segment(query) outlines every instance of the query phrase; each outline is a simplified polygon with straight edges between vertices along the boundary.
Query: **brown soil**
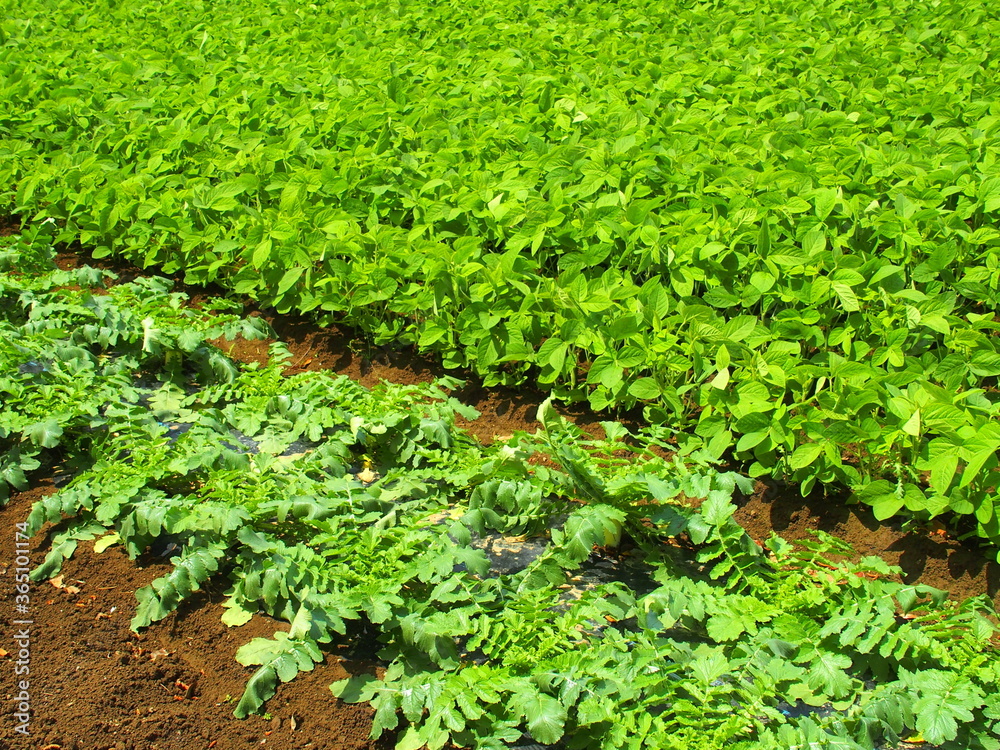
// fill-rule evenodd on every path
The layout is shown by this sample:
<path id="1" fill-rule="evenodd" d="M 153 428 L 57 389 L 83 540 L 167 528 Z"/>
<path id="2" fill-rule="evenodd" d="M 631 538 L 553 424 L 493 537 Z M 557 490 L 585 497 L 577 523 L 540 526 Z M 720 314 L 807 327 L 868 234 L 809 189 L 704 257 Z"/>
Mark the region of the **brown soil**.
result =
<path id="1" fill-rule="evenodd" d="M 15 220 L 9 217 L 0 216 L 0 237 L 11 236 L 19 232 L 20 230 L 20 224 Z"/>
<path id="2" fill-rule="evenodd" d="M 288 629 L 288 625 L 260 615 L 236 630 L 221 624 L 224 579 L 215 582 L 169 617 L 137 636 L 128 626 L 135 609 L 134 592 L 170 570 L 169 562 L 152 556 L 132 562 L 118 546 L 94 555 L 91 543 L 84 543 L 62 569 L 61 589 L 49 583 L 31 584 L 29 613 L 15 614 L 13 596 L 3 603 L 4 638 L 4 713 L 0 747 L 12 750 L 48 748 L 52 750 L 175 750 L 252 748 L 352 748 L 392 747 L 392 743 L 369 741 L 372 710 L 366 705 L 342 705 L 328 690 L 329 683 L 371 667 L 331 655 L 311 673 L 303 674 L 282 688 L 268 706 L 270 717 L 251 717 L 244 721 L 233 719 L 232 710 L 253 670 L 235 662 L 234 653 L 244 642 Z M 0 585 L 9 592 L 14 588 L 16 523 L 25 519 L 33 501 L 55 490 L 47 480 L 14 497 L 0 513 L 3 535 L 0 539 Z M 12 707 L 20 679 L 28 679 L 31 714 L 28 738 L 16 733 Z M 30 674 L 14 676 L 20 653 L 12 638 L 24 626 L 30 631 Z M 31 565 L 40 563 L 48 549 L 42 533 L 30 542 Z"/>
<path id="3" fill-rule="evenodd" d="M 0 611 L 3 678 L 4 715 L 0 723 L 0 750 L 65 750 L 231 748 L 359 748 L 392 747 L 391 737 L 374 744 L 368 740 L 371 711 L 368 707 L 345 705 L 334 699 L 326 686 L 348 674 L 373 667 L 332 654 L 314 670 L 281 687 L 268 705 L 270 718 L 253 717 L 240 722 L 232 717 L 233 699 L 238 699 L 252 670 L 234 661 L 235 650 L 253 637 L 266 637 L 288 625 L 259 616 L 240 629 L 228 629 L 221 622 L 222 580 L 163 621 L 136 636 L 128 627 L 135 606 L 134 591 L 168 570 L 168 563 L 155 557 L 132 562 L 116 546 L 97 556 L 86 541 L 64 567 L 63 584 L 80 588 L 72 593 L 45 583 L 31 586 L 30 737 L 14 734 L 17 646 L 12 642 L 19 627 L 12 594 L 5 596 Z M 811 529 L 823 529 L 851 542 L 862 555 L 877 555 L 902 568 L 905 580 L 938 586 L 961 598 L 985 593 L 1000 605 L 1000 568 L 974 541 L 962 542 L 932 530 L 902 531 L 898 526 L 877 522 L 865 508 L 846 505 L 843 497 L 814 495 L 804 500 L 795 492 L 761 483 L 755 495 L 742 501 L 737 517 L 756 539 L 766 538 L 773 530 L 788 539 L 802 538 Z M 264 314 L 293 353 L 291 372 L 330 367 L 370 386 L 383 379 L 399 383 L 425 382 L 445 373 L 439 365 L 410 351 L 369 350 L 345 328 L 318 329 L 302 318 Z M 534 412 L 544 395 L 533 389 L 488 389 L 472 384 L 455 394 L 484 414 L 467 427 L 484 440 L 535 429 Z M 48 480 L 37 480 L 31 490 L 16 496 L 0 512 L 0 587 L 9 592 L 14 588 L 15 524 L 24 520 L 33 501 L 54 489 Z M 225 347 L 237 359 L 262 361 L 269 342 L 238 342 Z M 589 433 L 600 434 L 600 420 L 612 418 L 577 407 L 567 414 Z M 58 259 L 63 268 L 87 262 L 112 268 L 128 277 L 138 272 L 113 261 L 97 261 L 67 253 Z M 31 564 L 40 562 L 46 550 L 41 535 L 30 543 Z M 205 290 L 185 289 L 197 299 Z"/>
<path id="4" fill-rule="evenodd" d="M 803 500 L 794 488 L 776 486 L 761 482 L 753 496 L 744 499 L 735 517 L 754 538 L 763 541 L 773 532 L 791 542 L 809 536 L 809 530 L 822 530 L 850 543 L 860 556 L 874 555 L 902 569 L 902 580 L 907 583 L 931 585 L 949 592 L 954 599 L 960 599 L 987 594 L 1000 609 L 1000 565 L 995 560 L 995 553 L 975 539 L 960 541 L 940 527 L 918 528 L 905 531 L 897 522 L 877 522 L 868 507 L 848 504 L 846 494 L 823 495 L 818 492 Z"/>

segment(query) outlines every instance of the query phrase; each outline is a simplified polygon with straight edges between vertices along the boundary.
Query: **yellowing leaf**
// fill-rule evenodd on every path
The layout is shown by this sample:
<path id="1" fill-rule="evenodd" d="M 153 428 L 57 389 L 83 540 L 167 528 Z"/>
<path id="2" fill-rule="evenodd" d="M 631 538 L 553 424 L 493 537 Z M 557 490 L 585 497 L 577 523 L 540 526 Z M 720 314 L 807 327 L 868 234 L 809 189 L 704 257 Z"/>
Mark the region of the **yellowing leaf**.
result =
<path id="1" fill-rule="evenodd" d="M 718 389 L 723 390 L 728 386 L 730 378 L 730 372 L 728 367 L 724 367 L 719 370 L 715 376 L 710 382 L 711 386 Z"/>
<path id="2" fill-rule="evenodd" d="M 94 546 L 94 552 L 99 554 L 102 553 L 115 544 L 120 543 L 121 539 L 117 532 L 112 532 L 95 541 Z"/>
<path id="3" fill-rule="evenodd" d="M 902 427 L 903 432 L 913 436 L 919 436 L 921 431 L 921 416 L 920 409 L 916 409 L 913 413 Z"/>

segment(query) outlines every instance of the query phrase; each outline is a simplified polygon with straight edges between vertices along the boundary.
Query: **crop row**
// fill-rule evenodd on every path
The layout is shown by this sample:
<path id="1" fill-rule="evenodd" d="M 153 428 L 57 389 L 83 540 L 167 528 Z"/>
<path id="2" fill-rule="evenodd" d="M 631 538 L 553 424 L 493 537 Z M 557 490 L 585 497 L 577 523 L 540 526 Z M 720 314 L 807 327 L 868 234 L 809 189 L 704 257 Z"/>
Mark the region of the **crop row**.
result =
<path id="1" fill-rule="evenodd" d="M 68 238 L 200 281 L 217 281 L 276 307 L 351 322 L 382 343 L 415 344 L 494 383 L 540 382 L 563 399 L 588 399 L 596 409 L 643 407 L 683 451 L 738 458 L 752 474 L 788 477 L 808 492 L 818 484 L 843 483 L 884 518 L 901 511 L 923 519 L 947 513 L 971 518 L 980 536 L 1000 542 L 997 400 L 998 212 L 1000 201 L 998 75 L 1000 16 L 990 2 L 840 1 L 822 5 L 798 0 L 703 4 L 674 2 L 488 4 L 445 2 L 424 6 L 331 0 L 310 5 L 241 0 L 204 6 L 123 2 L 99 13 L 73 0 L 4 1 L 0 35 L 0 182 L 12 211 L 56 219 Z"/>

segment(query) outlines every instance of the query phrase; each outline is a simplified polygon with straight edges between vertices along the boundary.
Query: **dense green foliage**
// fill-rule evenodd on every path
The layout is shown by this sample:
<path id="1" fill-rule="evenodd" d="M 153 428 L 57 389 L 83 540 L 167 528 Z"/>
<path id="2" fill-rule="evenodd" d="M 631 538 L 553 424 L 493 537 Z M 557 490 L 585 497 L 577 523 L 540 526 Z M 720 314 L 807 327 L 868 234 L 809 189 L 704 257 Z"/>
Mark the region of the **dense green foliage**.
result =
<path id="1" fill-rule="evenodd" d="M 53 575 L 81 541 L 96 539 L 95 550 L 121 543 L 131 558 L 151 549 L 173 551 L 171 572 L 138 591 L 133 627 L 137 630 L 163 618 L 214 575 L 230 581 L 224 621 L 235 628 L 260 611 L 291 622 L 290 630 L 247 642 L 235 655 L 241 664 L 258 666 L 235 710 L 237 717 L 260 710 L 282 682 L 322 661 L 328 645 L 377 635 L 389 667 L 382 678 L 358 677 L 331 686 L 343 700 L 374 702 L 376 735 L 405 723 L 397 748 L 458 746 L 499 749 L 523 736 L 576 748 L 774 749 L 804 746 L 870 749 L 915 732 L 945 748 L 1000 748 L 1000 660 L 987 596 L 956 604 L 934 588 L 898 583 L 898 572 L 874 557 L 851 563 L 851 549 L 824 534 L 795 548 L 774 536 L 763 550 L 733 521 L 732 493 L 750 484 L 744 477 L 641 449 L 648 440 L 608 421 L 604 441 L 585 440 L 545 402 L 538 411 L 543 430 L 485 448 L 453 426 L 455 410 L 475 416 L 444 392 L 454 381 L 418 387 L 384 385 L 371 391 L 325 371 L 285 377 L 283 348 L 275 344 L 269 365 L 239 367 L 205 341 L 220 334 L 260 335 L 260 327 L 226 314 L 190 311 L 164 280 L 147 279 L 102 289 L 105 273 L 88 268 L 55 272 L 45 228 L 0 247 L 0 439 L 5 483 L 21 489 L 40 461 L 65 467 L 62 489 L 33 505 L 25 530 L 50 534 L 52 551 L 32 575 L 37 581 Z M 643 554 L 649 583 L 640 590 L 618 582 L 586 586 L 573 597 L 565 590 L 598 548 L 616 545 L 624 534 Z M 541 535 L 546 547 L 522 571 L 499 575 L 474 539 L 496 531 Z"/>
<path id="2" fill-rule="evenodd" d="M 1000 540 L 995 379 L 1000 372 L 997 344 L 1000 97 L 1000 9 L 986 0 L 680 2 L 390 3 L 370 1 L 161 3 L 128 0 L 99 6 L 72 0 L 2 0 L 0 28 L 0 189 L 9 208 L 28 216 L 55 218 L 68 237 L 203 281 L 216 280 L 284 310 L 312 311 L 362 327 L 378 342 L 415 343 L 494 382 L 538 381 L 565 398 L 588 398 L 595 408 L 645 406 L 650 420 L 674 431 L 684 449 L 736 455 L 754 475 L 771 474 L 800 482 L 804 491 L 833 481 L 848 485 L 883 518 L 895 514 L 967 516 L 985 539 Z"/>

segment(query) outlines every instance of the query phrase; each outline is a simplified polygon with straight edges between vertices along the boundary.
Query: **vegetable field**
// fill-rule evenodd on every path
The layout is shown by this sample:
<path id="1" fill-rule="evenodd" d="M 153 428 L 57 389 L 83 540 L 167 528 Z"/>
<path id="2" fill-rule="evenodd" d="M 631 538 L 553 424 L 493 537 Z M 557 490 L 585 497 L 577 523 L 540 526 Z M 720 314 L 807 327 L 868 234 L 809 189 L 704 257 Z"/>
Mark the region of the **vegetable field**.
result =
<path id="1" fill-rule="evenodd" d="M 330 687 L 343 702 L 371 701 L 375 709 L 373 736 L 400 728 L 396 748 L 502 748 L 524 740 L 583 748 L 785 748 L 807 742 L 865 749 L 914 735 L 945 747 L 994 748 L 1000 699 L 991 688 L 1000 677 L 988 596 L 956 603 L 941 589 L 898 582 L 898 571 L 874 556 L 854 562 L 851 547 L 823 532 L 795 546 L 774 535 L 762 550 L 734 520 L 733 492 L 749 490 L 749 479 L 690 459 L 665 459 L 647 448 L 652 439 L 607 421 L 605 440 L 586 440 L 545 401 L 538 409 L 542 430 L 484 446 L 454 426 L 455 411 L 475 416 L 446 393 L 458 381 L 368 389 L 324 371 L 285 377 L 285 349 L 276 343 L 269 365 L 240 367 L 207 342 L 210 338 L 264 335 L 258 318 L 239 319 L 220 304 L 199 313 L 186 308 L 167 280 L 150 278 L 104 288 L 109 275 L 92 267 L 57 272 L 44 226 L 0 252 L 3 485 L 26 490 L 30 472 L 58 460 L 63 476 L 60 490 L 36 502 L 20 530 L 27 539 L 46 529 L 48 554 L 30 575 L 38 583 L 54 578 L 82 542 L 99 552 L 120 544 L 133 560 L 152 548 L 169 557 L 172 570 L 137 591 L 132 630 L 140 631 L 168 616 L 212 579 L 228 582 L 223 623 L 237 629 L 260 612 L 291 623 L 291 628 L 245 642 L 234 658 L 253 669 L 233 711 L 238 718 L 263 711 L 278 687 L 324 659 L 323 650 L 376 632 L 385 672 L 341 680 Z M 628 580 L 599 580 L 587 571 L 626 537 L 641 556 L 640 570 Z M 510 535 L 543 538 L 531 554 L 511 565 L 490 551 Z"/>
<path id="2" fill-rule="evenodd" d="M 200 281 L 215 281 L 277 307 L 348 321 L 381 343 L 414 344 L 493 383 L 542 382 L 562 399 L 588 399 L 596 410 L 639 406 L 684 450 L 734 458 L 754 476 L 784 476 L 808 490 L 820 483 L 846 483 L 883 518 L 902 512 L 920 518 L 961 515 L 984 539 L 1000 540 L 996 495 L 997 262 L 998 14 L 987 2 L 812 2 L 514 4 L 502 9 L 471 3 L 266 3 L 242 0 L 208 5 L 48 2 L 6 3 L 0 34 L 0 180 L 8 206 L 26 216 L 55 219 L 71 239 Z"/>
<path id="3" fill-rule="evenodd" d="M 358 622 L 379 630 L 386 675 L 334 686 L 342 700 L 373 701 L 376 733 L 401 727 L 398 748 L 501 747 L 522 737 L 574 747 L 789 747 L 819 742 L 867 749 L 915 731 L 943 746 L 996 748 L 997 670 L 986 601 L 951 604 L 939 593 L 895 582 L 893 571 L 871 557 L 853 564 L 843 543 L 823 534 L 802 547 L 774 538 L 762 551 L 733 520 L 732 496 L 764 477 L 810 492 L 846 488 L 880 520 L 895 518 L 914 530 L 934 521 L 993 550 L 1000 544 L 1000 315 L 1000 8 L 987 0 L 844 0 L 463 2 L 197 2 L 0 0 L 0 211 L 23 217 L 25 233 L 3 249 L 0 491 L 26 489 L 32 472 L 58 454 L 75 473 L 70 485 L 32 510 L 30 531 L 55 523 L 51 553 L 35 578 L 51 577 L 84 539 L 123 545 L 133 558 L 163 538 L 178 549 L 172 574 L 139 591 L 136 630 L 162 619 L 214 575 L 230 580 L 227 625 L 261 612 L 292 622 L 292 631 L 247 643 L 237 657 L 256 669 L 235 713 L 259 712 L 281 682 L 309 669 Z M 455 426 L 454 378 L 427 387 L 366 389 L 334 376 L 285 377 L 280 345 L 265 367 L 238 367 L 212 344 L 219 337 L 269 334 L 223 298 L 194 313 L 157 278 L 107 288 L 100 270 L 53 271 L 53 246 L 73 242 L 194 283 L 212 283 L 266 307 L 354 327 L 374 347 L 415 348 L 488 385 L 540 386 L 551 395 L 538 409 L 542 431 L 483 446 Z M 625 538 L 645 555 L 646 584 L 600 583 L 569 602 L 559 587 Z M 544 550 L 521 570 L 497 573 L 481 545 L 492 533 L 545 540 Z M 558 405 L 581 401 L 609 417 L 642 413 L 642 431 L 606 422 L 606 440 L 587 439 L 558 416 Z M 786 699 L 832 712 L 782 713 Z"/>

